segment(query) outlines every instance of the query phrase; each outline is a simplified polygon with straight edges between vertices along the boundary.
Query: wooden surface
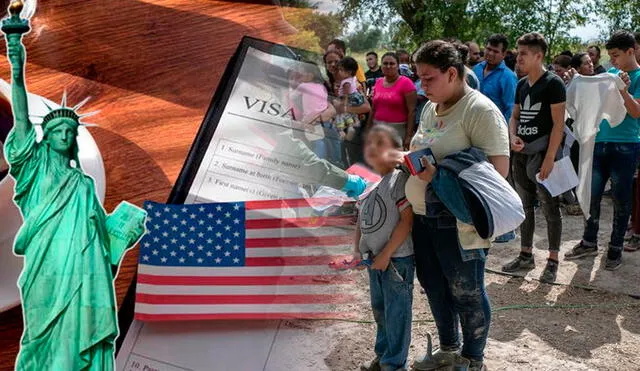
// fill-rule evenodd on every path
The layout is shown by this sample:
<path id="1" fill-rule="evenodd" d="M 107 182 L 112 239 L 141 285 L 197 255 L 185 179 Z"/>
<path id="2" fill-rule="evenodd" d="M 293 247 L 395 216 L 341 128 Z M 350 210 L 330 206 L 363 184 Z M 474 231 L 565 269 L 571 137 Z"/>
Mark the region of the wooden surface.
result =
<path id="1" fill-rule="evenodd" d="M 107 185 L 105 207 L 109 213 L 122 199 L 140 205 L 145 200 L 166 201 L 173 183 L 177 177 L 228 60 L 244 34 L 277 42 L 284 35 L 294 31 L 282 18 L 279 8 L 264 1 L 229 2 L 200 0 L 49 0 L 39 2 L 36 15 L 32 22 L 33 30 L 24 40 L 28 53 L 26 77 L 29 91 L 59 102 L 63 89 L 67 89 L 71 105 L 88 95 L 94 97 L 82 111 L 102 110 L 100 114 L 88 120 L 100 126 L 90 129 L 102 153 L 106 170 Z M 16 308 L 0 315 L 0 370 L 12 370 L 18 350 L 22 327 L 21 308 Z M 122 301 L 135 270 L 138 253 L 136 248 L 126 255 L 116 282 L 118 304 Z M 3 57 L 0 61 L 0 76 L 8 81 L 10 77 L 8 61 Z M 0 41 L 0 52 L 6 55 L 4 43 Z M 6 10 L 6 1 L 0 1 L 1 8 Z"/>

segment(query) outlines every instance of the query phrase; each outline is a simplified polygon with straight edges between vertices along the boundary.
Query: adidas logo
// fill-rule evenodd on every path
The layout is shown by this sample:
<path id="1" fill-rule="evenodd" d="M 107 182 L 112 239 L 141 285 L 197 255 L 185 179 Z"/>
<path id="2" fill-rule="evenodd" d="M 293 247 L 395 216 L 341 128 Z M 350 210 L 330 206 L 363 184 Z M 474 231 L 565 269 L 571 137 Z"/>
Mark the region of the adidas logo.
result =
<path id="1" fill-rule="evenodd" d="M 518 126 L 517 135 L 520 136 L 524 136 L 522 137 L 537 135 L 538 133 L 538 128 L 536 127 L 528 127 Z"/>
<path id="2" fill-rule="evenodd" d="M 537 116 L 540 111 L 541 107 L 541 103 L 537 103 L 531 106 L 530 101 L 530 95 L 527 95 L 523 105 L 521 105 L 520 116 L 520 123 L 526 123 L 532 120 Z"/>

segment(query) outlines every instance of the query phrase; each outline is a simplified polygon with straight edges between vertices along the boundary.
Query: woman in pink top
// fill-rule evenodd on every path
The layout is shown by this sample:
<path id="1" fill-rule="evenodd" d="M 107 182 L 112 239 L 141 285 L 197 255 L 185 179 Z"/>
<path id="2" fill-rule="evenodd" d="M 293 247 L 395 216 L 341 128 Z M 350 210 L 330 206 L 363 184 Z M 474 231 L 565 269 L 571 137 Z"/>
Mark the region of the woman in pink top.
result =
<path id="1" fill-rule="evenodd" d="M 382 60 L 382 70 L 384 77 L 376 81 L 374 89 L 372 111 L 369 117 L 369 126 L 381 124 L 393 127 L 404 140 L 404 146 L 407 148 L 412 138 L 414 131 L 416 100 L 417 100 L 415 84 L 408 78 L 399 74 L 399 60 L 396 54 L 390 52 L 383 55 Z"/>

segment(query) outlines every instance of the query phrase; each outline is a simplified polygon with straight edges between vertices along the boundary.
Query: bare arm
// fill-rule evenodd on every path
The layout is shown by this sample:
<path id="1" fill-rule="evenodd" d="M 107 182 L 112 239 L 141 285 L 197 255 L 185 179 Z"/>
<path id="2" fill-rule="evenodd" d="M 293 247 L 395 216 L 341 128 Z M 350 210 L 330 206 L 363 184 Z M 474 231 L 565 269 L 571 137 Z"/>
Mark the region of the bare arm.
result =
<path id="1" fill-rule="evenodd" d="M 34 128 L 29 120 L 28 111 L 27 95 L 24 77 L 24 72 L 25 52 L 24 47 L 21 42 L 20 35 L 16 34 L 7 35 L 7 50 L 8 56 L 12 69 L 12 104 L 14 120 L 14 128 L 17 141 L 24 141 Z"/>
<path id="2" fill-rule="evenodd" d="M 332 103 L 328 103 L 328 107 L 322 113 L 321 111 L 320 117 L 323 122 L 329 121 L 330 120 L 336 116 L 336 110 Z"/>
<path id="3" fill-rule="evenodd" d="M 635 119 L 640 118 L 640 99 L 635 98 L 625 89 L 619 91 L 624 101 L 625 108 L 630 116 Z"/>
<path id="4" fill-rule="evenodd" d="M 318 125 L 322 123 L 322 122 L 326 122 L 332 119 L 336 114 L 336 110 L 334 106 L 329 102 L 326 109 L 319 113 L 314 115 L 305 115 L 301 120 L 304 125 Z"/>
<path id="5" fill-rule="evenodd" d="M 359 247 L 361 236 L 361 230 L 360 228 L 359 217 L 356 225 L 356 229 L 354 239 L 354 245 L 352 255 L 353 253 L 354 258 L 360 258 L 360 252 Z"/>
<path id="6" fill-rule="evenodd" d="M 386 270 L 390 260 L 393 255 L 407 238 L 411 232 L 413 223 L 413 212 L 411 207 L 407 207 L 401 212 L 400 219 L 393 231 L 391 237 L 379 255 L 375 257 L 372 269 Z"/>
<path id="7" fill-rule="evenodd" d="M 523 149 L 525 144 L 521 138 L 517 134 L 517 128 L 520 116 L 520 108 L 518 104 L 514 104 L 513 110 L 509 122 L 509 134 L 510 146 L 511 150 L 515 152 L 519 152 Z"/>
<path id="8" fill-rule="evenodd" d="M 396 226 L 393 231 L 390 239 L 385 246 L 381 254 L 385 254 L 391 257 L 408 237 L 411 231 L 413 223 L 413 212 L 411 207 L 407 207 L 402 211 L 400 216 L 400 220 Z"/>
<path id="9" fill-rule="evenodd" d="M 640 99 L 634 98 L 633 94 L 637 93 L 635 91 L 632 95 L 628 90 L 631 83 L 629 75 L 625 72 L 621 72 L 619 75 L 622 80 L 625 84 L 625 88 L 619 91 L 623 99 L 625 107 L 629 115 L 633 118 L 640 118 Z"/>
<path id="10" fill-rule="evenodd" d="M 547 178 L 553 169 L 556 155 L 562 141 L 565 123 L 564 124 L 566 102 L 561 103 L 553 104 L 551 106 L 551 111 L 553 122 L 553 127 L 550 136 L 548 148 L 540 170 L 540 179 L 544 180 Z"/>
<path id="11" fill-rule="evenodd" d="M 368 100 L 365 99 L 363 104 L 359 106 L 348 106 L 346 110 L 346 112 L 356 114 L 365 114 L 370 112 L 371 111 L 371 107 L 368 101 Z"/>
<path id="12" fill-rule="evenodd" d="M 498 172 L 501 175 L 506 178 L 508 176 L 509 172 L 509 156 L 499 155 L 497 156 L 489 156 L 488 159 L 489 161 L 494 167 Z"/>
<path id="13" fill-rule="evenodd" d="M 510 122 L 510 117 L 513 111 L 512 107 L 516 106 L 515 102 L 517 85 L 518 83 L 517 79 L 515 75 L 510 75 L 503 80 L 503 94 L 502 96 L 506 119 Z"/>
<path id="14" fill-rule="evenodd" d="M 367 130 L 372 127 L 375 114 L 375 106 L 372 106 L 371 109 L 370 113 L 367 118 L 367 122 L 365 126 L 364 130 Z"/>
<path id="15" fill-rule="evenodd" d="M 417 94 L 415 90 L 405 94 L 405 103 L 407 108 L 408 118 L 405 137 L 404 139 L 403 137 L 405 149 L 408 149 L 409 144 L 413 136 L 415 125 L 416 104 L 417 100 Z"/>
<path id="16" fill-rule="evenodd" d="M 562 142 L 565 123 L 565 112 L 566 102 L 551 105 L 551 110 L 553 122 L 553 126 L 550 137 L 549 146 L 547 151 L 546 156 L 555 160 L 556 154 Z"/>
<path id="17" fill-rule="evenodd" d="M 348 103 L 348 94 L 344 94 L 340 97 L 341 105 L 341 109 L 346 112 L 347 111 Z M 347 92 L 351 91 L 351 84 L 349 83 L 346 83 L 342 84 L 341 88 L 343 92 Z"/>
<path id="18" fill-rule="evenodd" d="M 509 121 L 509 132 L 510 138 L 513 138 L 517 136 L 517 126 L 520 116 L 520 108 L 518 104 L 514 104 L 513 111 Z"/>

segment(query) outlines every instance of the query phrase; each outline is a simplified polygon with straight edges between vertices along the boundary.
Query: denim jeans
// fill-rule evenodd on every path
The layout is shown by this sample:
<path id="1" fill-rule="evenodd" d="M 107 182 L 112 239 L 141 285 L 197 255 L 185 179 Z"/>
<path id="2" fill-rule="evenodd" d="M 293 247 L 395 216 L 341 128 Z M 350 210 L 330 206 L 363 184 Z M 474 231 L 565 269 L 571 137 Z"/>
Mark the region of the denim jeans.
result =
<path id="1" fill-rule="evenodd" d="M 380 359 L 382 370 L 395 370 L 399 368 L 406 367 L 411 339 L 411 330 L 414 274 L 414 256 L 398 258 L 392 258 L 389 266 L 386 271 L 373 270 L 369 269 L 370 290 L 372 311 L 377 325 L 377 330 L 375 346 L 375 353 Z"/>
<path id="2" fill-rule="evenodd" d="M 611 253 L 620 254 L 623 248 L 624 237 L 631 213 L 632 205 L 633 179 L 637 165 L 640 148 L 640 143 L 595 143 L 592 176 L 592 189 L 590 209 L 590 217 L 586 222 L 583 240 L 586 246 L 596 246 L 599 227 L 600 205 L 607 180 L 611 179 L 612 196 L 614 207 L 613 223 L 609 248 Z"/>
<path id="3" fill-rule="evenodd" d="M 415 215 L 413 233 L 417 277 L 426 292 L 438 331 L 441 348 L 448 349 L 460 347 L 459 323 L 461 325 L 463 338 L 462 356 L 475 360 L 482 360 L 490 326 L 491 314 L 490 304 L 484 282 L 485 261 L 481 258 L 463 261 L 459 243 L 455 217 L 450 215 L 433 217 Z"/>
<path id="4" fill-rule="evenodd" d="M 557 197 L 552 197 L 543 185 L 534 182 L 528 177 L 526 169 L 528 156 L 515 153 L 513 161 L 513 176 L 517 191 L 522 201 L 525 213 L 525 220 L 520 227 L 521 233 L 521 248 L 533 248 L 533 239 L 535 228 L 535 207 L 534 205 L 536 198 L 541 202 L 547 225 L 548 247 L 549 251 L 559 251 L 561 242 L 562 226 L 562 219 L 559 200 Z"/>

